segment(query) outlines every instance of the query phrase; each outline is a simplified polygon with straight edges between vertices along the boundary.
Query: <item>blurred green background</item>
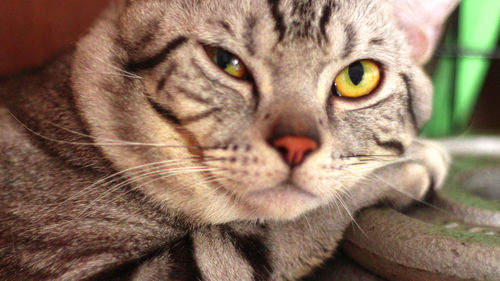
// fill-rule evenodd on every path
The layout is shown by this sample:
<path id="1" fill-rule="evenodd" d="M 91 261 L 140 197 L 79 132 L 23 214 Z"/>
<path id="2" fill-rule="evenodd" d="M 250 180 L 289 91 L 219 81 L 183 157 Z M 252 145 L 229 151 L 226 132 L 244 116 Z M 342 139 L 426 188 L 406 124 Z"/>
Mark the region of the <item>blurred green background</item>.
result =
<path id="1" fill-rule="evenodd" d="M 451 136 L 469 133 L 500 133 L 500 116 L 498 107 L 500 107 L 500 69 L 499 65 L 500 55 L 498 44 L 498 40 L 500 32 L 500 0 L 463 0 L 449 23 L 443 42 L 436 52 L 436 56 L 432 68 L 432 75 L 434 87 L 434 101 L 432 118 L 422 130 L 422 134 L 428 137 L 438 137 Z M 487 111 L 489 116 L 483 117 Z"/>

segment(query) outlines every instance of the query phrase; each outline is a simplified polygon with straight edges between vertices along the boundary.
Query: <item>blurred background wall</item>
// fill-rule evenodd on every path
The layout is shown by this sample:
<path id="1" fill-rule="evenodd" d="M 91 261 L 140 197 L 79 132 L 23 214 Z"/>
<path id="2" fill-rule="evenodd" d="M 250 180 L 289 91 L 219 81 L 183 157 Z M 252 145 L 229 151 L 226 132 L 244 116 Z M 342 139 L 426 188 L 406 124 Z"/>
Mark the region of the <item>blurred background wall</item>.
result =
<path id="1" fill-rule="evenodd" d="M 478 101 L 471 122 L 470 127 L 473 132 L 486 133 L 491 133 L 500 134 L 500 57 L 493 61 Z"/>
<path id="2" fill-rule="evenodd" d="M 62 49 L 66 48 L 75 42 L 80 36 L 84 34 L 90 24 L 108 3 L 110 0 L 0 0 L 0 75 L 17 71 L 24 68 L 42 63 Z"/>
<path id="3" fill-rule="evenodd" d="M 108 4 L 112 0 L 0 0 L 0 75 L 11 73 L 30 67 L 38 65 L 49 59 L 60 51 L 74 44 L 80 36 L 84 35 L 86 31 L 92 22 Z M 500 133 L 500 59 L 494 59 L 471 121 L 470 131 L 482 133 Z"/>

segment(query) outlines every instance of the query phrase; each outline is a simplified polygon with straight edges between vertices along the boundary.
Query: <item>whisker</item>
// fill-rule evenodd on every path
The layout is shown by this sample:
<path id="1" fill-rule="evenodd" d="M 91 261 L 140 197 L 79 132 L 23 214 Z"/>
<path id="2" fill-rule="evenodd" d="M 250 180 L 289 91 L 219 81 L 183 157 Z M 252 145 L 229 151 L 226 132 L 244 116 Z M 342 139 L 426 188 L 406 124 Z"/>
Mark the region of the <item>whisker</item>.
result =
<path id="1" fill-rule="evenodd" d="M 344 208 L 348 215 L 351 219 L 354 224 L 360 230 L 363 235 L 363 236 L 368 237 L 366 233 L 361 227 L 356 220 L 349 210 L 347 206 L 343 200 L 340 194 L 335 194 L 335 197 L 343 208 Z M 345 188 L 345 186 L 344 185 L 340 183 L 341 187 L 343 187 L 344 190 Z"/>
<path id="2" fill-rule="evenodd" d="M 142 79 L 142 77 L 136 75 L 132 75 L 124 73 L 120 73 L 106 72 L 99 72 L 87 71 L 82 73 L 89 74 L 99 74 L 112 76 L 116 76 L 129 78 L 138 79 Z"/>
<path id="3" fill-rule="evenodd" d="M 361 154 L 357 155 L 352 155 L 342 156 L 340 157 L 344 159 L 357 158 L 396 158 L 400 157 L 399 155 L 389 154 Z"/>
<path id="4" fill-rule="evenodd" d="M 205 149 L 212 149 L 212 147 L 193 146 L 179 145 L 171 145 L 159 143 L 146 143 L 134 142 L 118 140 L 111 140 L 108 142 L 76 142 L 54 139 L 50 137 L 45 136 L 33 130 L 26 125 L 16 117 L 12 112 L 8 111 L 11 116 L 23 127 L 28 131 L 33 134 L 41 138 L 52 142 L 64 144 L 78 145 L 99 146 L 139 146 L 154 147 L 177 148 L 188 148 L 204 150 Z M 65 128 L 52 124 L 62 129 L 75 134 L 91 138 L 98 139 L 97 137 L 89 136 L 79 132 L 75 132 L 69 129 Z"/>
<path id="5" fill-rule="evenodd" d="M 168 146 L 165 144 L 150 143 L 138 142 L 134 142 L 122 140 L 117 140 L 108 138 L 96 137 L 76 131 L 66 128 L 63 127 L 55 123 L 49 121 L 50 124 L 58 128 L 74 134 L 77 135 L 99 140 L 109 141 L 109 143 L 118 144 L 134 145 L 149 146 L 156 146 L 161 147 Z M 188 147 L 186 146 L 181 146 L 184 147 Z"/>
<path id="6" fill-rule="evenodd" d="M 122 187 L 138 181 L 157 176 L 158 177 L 150 181 L 145 182 L 134 188 L 138 189 L 153 182 L 157 180 L 166 179 L 168 175 L 168 177 L 174 176 L 182 174 L 189 173 L 204 171 L 208 171 L 214 168 L 206 168 L 192 168 L 191 169 L 179 168 L 170 169 L 164 172 L 157 172 L 162 169 L 157 169 L 154 171 L 150 171 L 146 173 L 139 175 L 125 181 L 113 186 L 104 192 L 98 197 L 91 202 L 80 214 L 79 216 L 83 216 L 83 214 L 94 206 L 98 202 L 102 199 L 109 194 Z"/>
<path id="7" fill-rule="evenodd" d="M 168 160 L 150 163 L 129 168 L 112 174 L 106 177 L 100 179 L 69 197 L 62 202 L 52 205 L 56 208 L 65 204 L 70 201 L 74 200 L 83 195 L 93 188 L 99 185 L 108 185 L 124 179 L 116 176 L 132 171 L 153 168 L 153 170 L 155 166 L 160 166 L 161 169 L 163 169 L 169 165 L 176 165 L 186 160 L 192 159 L 190 156 L 189 158 L 172 160 Z M 147 172 L 152 170 L 148 170 L 140 172 L 143 173 Z M 43 205 L 48 206 L 48 203 Z M 115 177 L 117 178 L 110 180 Z"/>
<path id="8" fill-rule="evenodd" d="M 99 56 L 95 56 L 96 59 L 102 63 L 114 69 L 131 77 L 131 78 L 142 79 L 142 77 L 134 73 L 129 72 L 114 65 L 110 63 L 105 61 L 101 58 Z"/>
<path id="9" fill-rule="evenodd" d="M 365 237 L 368 237 L 366 233 L 357 222 L 355 218 L 349 210 L 348 206 L 347 205 L 344 201 L 342 197 L 344 195 L 349 197 L 351 196 L 348 191 L 348 190 L 344 184 L 340 181 L 332 178 L 333 181 L 336 182 L 339 187 L 340 185 L 340 189 L 337 190 L 341 193 L 334 192 L 333 197 L 333 201 L 335 204 L 339 212 L 339 214 L 341 214 L 340 205 L 343 208 L 351 219 L 351 220 L 354 224 L 361 232 Z M 337 204 L 337 203 L 337 202 L 341 204 Z"/>
<path id="10" fill-rule="evenodd" d="M 382 183 L 386 185 L 392 189 L 395 190 L 404 195 L 407 196 L 413 200 L 424 205 L 432 208 L 439 211 L 449 214 L 450 213 L 446 210 L 441 208 L 440 207 L 425 201 L 412 195 L 413 194 L 404 191 L 399 188 L 396 187 L 392 184 L 380 177 L 376 175 L 370 175 L 365 178 L 367 179 L 371 179 L 377 182 L 377 181 Z"/>
<path id="11" fill-rule="evenodd" d="M 163 180 L 169 178 L 167 177 L 177 176 L 183 174 L 187 174 L 191 173 L 196 172 L 213 171 L 217 169 L 213 168 L 205 168 L 203 169 L 196 169 L 184 171 L 176 171 L 175 173 L 169 172 L 171 171 L 157 173 L 156 176 L 158 176 L 158 178 L 156 178 L 150 181 L 142 183 L 141 184 L 136 187 L 139 188 L 140 188 L 153 182 L 159 180 Z"/>

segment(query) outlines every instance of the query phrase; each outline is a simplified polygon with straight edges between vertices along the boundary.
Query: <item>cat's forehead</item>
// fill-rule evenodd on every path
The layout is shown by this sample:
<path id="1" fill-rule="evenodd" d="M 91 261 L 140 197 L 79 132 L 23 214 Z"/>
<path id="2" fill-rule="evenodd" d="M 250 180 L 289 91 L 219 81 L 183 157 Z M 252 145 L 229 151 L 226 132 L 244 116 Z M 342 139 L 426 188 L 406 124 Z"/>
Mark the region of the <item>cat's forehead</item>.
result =
<path id="1" fill-rule="evenodd" d="M 241 0 L 237 1 L 217 0 L 195 1 L 188 6 L 185 1 L 179 1 L 178 6 L 182 6 L 186 18 L 192 22 L 191 30 L 199 29 L 213 37 L 227 36 L 223 39 L 248 40 L 254 40 L 253 44 L 268 45 L 273 48 L 279 45 L 293 45 L 297 43 L 302 48 L 309 46 L 322 46 L 331 49 L 342 48 L 339 42 L 352 41 L 368 41 L 373 39 L 381 41 L 385 38 L 395 36 L 391 33 L 393 22 L 388 1 L 368 0 L 349 1 L 345 0 Z"/>
<path id="2" fill-rule="evenodd" d="M 319 33 L 325 33 L 327 26 L 339 21 L 362 24 L 366 22 L 374 24 L 375 20 L 383 24 L 382 19 L 387 24 L 388 18 L 383 17 L 391 1 L 369 0 L 358 0 L 354 1 L 344 0 L 240 0 L 236 1 L 228 0 L 172 0 L 168 1 L 162 0 L 167 15 L 174 16 L 178 20 L 187 19 L 194 24 L 198 24 L 202 21 L 213 20 L 234 25 L 245 22 L 252 18 L 262 23 L 272 24 L 276 27 L 276 31 L 291 38 L 298 37 L 306 37 L 313 38 Z"/>
<path id="3" fill-rule="evenodd" d="M 286 67 L 305 66 L 302 64 L 318 65 L 332 60 L 347 61 L 366 58 L 378 59 L 382 62 L 384 56 L 389 63 L 400 56 L 401 45 L 405 38 L 396 27 L 390 0 L 240 0 L 236 1 L 224 0 L 144 0 L 131 2 L 129 12 L 122 19 L 122 28 L 121 37 L 133 42 L 151 42 L 147 47 L 153 50 L 163 47 L 164 41 L 181 36 L 206 44 L 221 47 L 240 56 L 264 59 Z M 282 55 L 289 56 L 284 61 Z"/>

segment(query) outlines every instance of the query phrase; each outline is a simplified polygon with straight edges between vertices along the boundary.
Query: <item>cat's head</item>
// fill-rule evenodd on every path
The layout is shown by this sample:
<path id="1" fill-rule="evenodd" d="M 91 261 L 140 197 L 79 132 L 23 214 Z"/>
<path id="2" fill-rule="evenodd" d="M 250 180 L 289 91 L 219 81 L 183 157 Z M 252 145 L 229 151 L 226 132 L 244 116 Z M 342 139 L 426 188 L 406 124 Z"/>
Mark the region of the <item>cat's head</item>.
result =
<path id="1" fill-rule="evenodd" d="M 118 2 L 105 13 L 85 38 L 78 44 L 73 71 L 73 86 L 81 114 L 104 154 L 128 179 L 131 186 L 142 191 L 159 205 L 206 222 L 217 223 L 241 219 L 290 219 L 347 193 L 356 182 L 376 168 L 400 157 L 429 116 L 431 108 L 431 85 L 420 66 L 428 58 L 437 39 L 439 26 L 457 1 L 364 0 L 354 1 L 328 0 L 309 1 L 275 0 L 202 1 L 186 0 L 131 0 Z"/>

